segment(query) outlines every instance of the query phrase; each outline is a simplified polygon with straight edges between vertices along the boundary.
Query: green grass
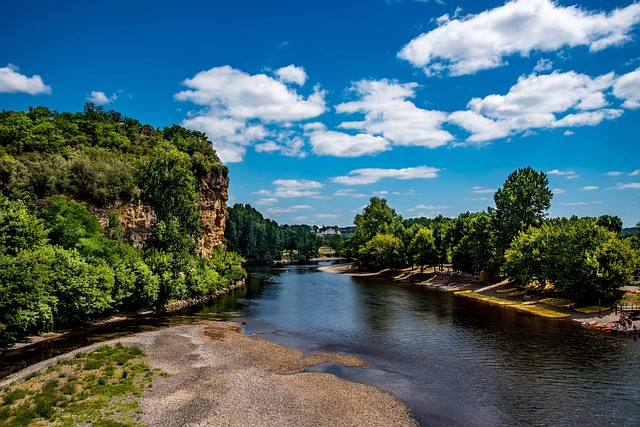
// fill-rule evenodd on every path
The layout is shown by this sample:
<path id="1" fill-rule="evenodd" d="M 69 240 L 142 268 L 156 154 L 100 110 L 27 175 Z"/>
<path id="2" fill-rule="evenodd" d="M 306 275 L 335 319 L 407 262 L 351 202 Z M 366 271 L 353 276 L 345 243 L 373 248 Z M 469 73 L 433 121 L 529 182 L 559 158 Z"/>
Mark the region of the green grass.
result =
<path id="1" fill-rule="evenodd" d="M 48 425 L 63 426 L 86 425 L 109 427 L 135 427 L 140 425 L 136 420 L 139 412 L 138 401 L 145 388 L 149 387 L 154 376 L 162 373 L 158 370 L 152 370 L 144 361 L 144 353 L 136 347 L 125 347 L 119 343 L 112 347 L 105 345 L 90 353 L 79 353 L 72 359 L 58 363 L 35 375 L 31 375 L 20 382 L 13 383 L 0 392 L 0 425 L 10 427 L 37 425 Z"/>

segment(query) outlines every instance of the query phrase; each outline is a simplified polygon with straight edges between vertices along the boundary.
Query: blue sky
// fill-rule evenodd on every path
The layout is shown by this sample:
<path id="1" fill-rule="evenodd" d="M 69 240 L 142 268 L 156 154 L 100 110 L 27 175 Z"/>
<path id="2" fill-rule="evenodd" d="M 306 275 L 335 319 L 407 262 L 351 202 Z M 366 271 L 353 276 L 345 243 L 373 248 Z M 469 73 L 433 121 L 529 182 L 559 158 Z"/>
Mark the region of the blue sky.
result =
<path id="1" fill-rule="evenodd" d="M 492 196 L 511 172 L 526 165 L 547 173 L 554 196 L 549 216 L 619 215 L 627 227 L 640 222 L 640 166 L 638 140 L 640 117 L 640 3 L 629 1 L 566 1 L 534 0 L 492 1 L 329 0 L 317 1 L 84 1 L 3 2 L 0 9 L 0 109 L 24 110 L 38 104 L 60 111 L 80 111 L 88 99 L 158 128 L 176 123 L 205 132 L 230 170 L 230 203 L 248 203 L 276 222 L 348 226 L 371 196 L 382 196 L 404 217 L 445 215 L 451 217 L 493 206 Z"/>

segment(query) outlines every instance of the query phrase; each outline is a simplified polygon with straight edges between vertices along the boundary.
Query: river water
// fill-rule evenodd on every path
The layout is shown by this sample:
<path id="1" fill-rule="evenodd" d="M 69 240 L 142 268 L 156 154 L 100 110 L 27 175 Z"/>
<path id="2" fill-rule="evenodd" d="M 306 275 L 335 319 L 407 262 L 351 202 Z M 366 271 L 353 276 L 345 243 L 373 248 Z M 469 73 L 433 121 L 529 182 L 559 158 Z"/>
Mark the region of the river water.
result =
<path id="1" fill-rule="evenodd" d="M 27 364 L 87 343 L 147 329 L 206 318 L 221 319 L 236 318 L 244 321 L 246 333 L 258 333 L 279 343 L 309 352 L 324 351 L 344 352 L 359 355 L 371 365 L 369 369 L 345 368 L 329 364 L 313 367 L 311 371 L 331 373 L 350 380 L 367 383 L 391 392 L 408 406 L 416 419 L 424 426 L 511 426 L 515 425 L 586 426 L 640 426 L 640 341 L 583 328 L 570 320 L 545 319 L 456 297 L 452 294 L 414 285 L 391 283 L 383 278 L 360 278 L 321 272 L 314 266 L 292 266 L 279 269 L 253 269 L 245 287 L 215 302 L 168 316 L 151 316 L 102 329 L 80 332 L 73 337 L 34 346 L 28 352 L 0 355 L 4 368 L 19 359 Z"/>

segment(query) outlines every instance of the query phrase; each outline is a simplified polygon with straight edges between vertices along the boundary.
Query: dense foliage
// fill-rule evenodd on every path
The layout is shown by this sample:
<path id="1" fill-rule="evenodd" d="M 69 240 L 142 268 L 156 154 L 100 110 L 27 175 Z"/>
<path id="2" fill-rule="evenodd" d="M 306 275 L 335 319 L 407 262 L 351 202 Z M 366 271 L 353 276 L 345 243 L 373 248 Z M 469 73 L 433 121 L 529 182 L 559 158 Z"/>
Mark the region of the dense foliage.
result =
<path id="1" fill-rule="evenodd" d="M 259 212 L 249 205 L 237 204 L 227 210 L 225 237 L 229 249 L 240 254 L 251 264 L 267 264 L 273 261 L 282 260 L 285 251 L 292 260 L 305 261 L 317 255 L 318 249 L 322 243 L 322 239 L 313 232 L 310 226 L 302 225 L 287 225 L 279 226 L 275 221 L 264 218 Z"/>
<path id="2" fill-rule="evenodd" d="M 483 212 L 462 214 L 452 219 L 439 216 L 433 219 L 415 218 L 404 220 L 381 198 L 373 197 L 363 211 L 355 217 L 356 230 L 346 243 L 347 253 L 360 266 L 371 269 L 396 268 L 408 266 L 434 266 L 445 263 L 452 263 L 455 270 L 472 274 L 483 272 L 507 275 L 520 285 L 537 284 L 542 287 L 552 285 L 555 290 L 573 299 L 587 302 L 613 298 L 616 290 L 638 274 L 640 265 L 640 239 L 635 236 L 622 237 L 622 221 L 616 216 L 606 215 L 596 218 L 546 219 L 546 211 L 550 206 L 551 196 L 546 175 L 528 168 L 512 172 L 494 197 L 496 207 Z"/>
<path id="3" fill-rule="evenodd" d="M 32 108 L 27 112 L 4 111 L 0 112 L 0 342 L 15 340 L 25 335 L 93 318 L 111 312 L 161 305 L 171 300 L 206 296 L 246 276 L 240 256 L 218 248 L 209 259 L 202 258 L 197 251 L 196 240 L 202 231 L 196 204 L 200 196 L 200 179 L 209 174 L 227 174 L 227 169 L 222 165 L 204 134 L 175 126 L 159 130 L 88 103 L 82 113 L 58 113 L 42 107 Z M 131 203 L 140 200 L 152 207 L 157 219 L 150 236 L 140 248 L 123 241 L 124 233 L 116 210 L 109 212 L 109 223 L 104 229 L 87 206 L 107 206 L 116 202 Z"/>

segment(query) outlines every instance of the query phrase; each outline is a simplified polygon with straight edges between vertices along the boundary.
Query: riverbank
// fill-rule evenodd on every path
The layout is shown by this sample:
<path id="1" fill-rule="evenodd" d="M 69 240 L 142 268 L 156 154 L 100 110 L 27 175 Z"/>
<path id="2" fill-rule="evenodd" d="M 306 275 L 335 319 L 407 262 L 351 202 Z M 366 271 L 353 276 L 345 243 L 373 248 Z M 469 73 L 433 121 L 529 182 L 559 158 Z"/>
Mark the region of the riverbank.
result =
<path id="1" fill-rule="evenodd" d="M 59 329 L 49 332 L 44 332 L 38 335 L 24 337 L 19 341 L 0 347 L 0 355 L 8 351 L 17 350 L 41 342 L 61 337 L 70 332 L 89 327 L 106 324 L 112 324 L 156 313 L 177 311 L 184 308 L 204 303 L 222 296 L 245 285 L 245 280 L 240 280 L 232 285 L 226 287 L 204 297 L 195 299 L 181 300 L 171 301 L 155 309 L 143 309 L 133 312 L 118 313 L 85 322 L 85 323 L 75 328 L 69 328 Z"/>
<path id="2" fill-rule="evenodd" d="M 215 425 L 235 426 L 258 425 L 373 426 L 400 426 L 417 425 L 406 407 L 391 395 L 371 386 L 347 381 L 330 374 L 305 372 L 308 368 L 325 362 L 349 367 L 366 368 L 366 362 L 355 356 L 332 353 L 305 355 L 301 351 L 281 346 L 256 335 L 245 335 L 237 322 L 201 322 L 196 324 L 176 326 L 92 345 L 29 367 L 0 381 L 0 388 L 81 352 L 88 352 L 102 345 L 118 342 L 128 346 L 136 346 L 143 350 L 151 367 L 160 369 L 169 375 L 154 378 L 152 387 L 143 394 L 139 403 L 141 412 L 138 422 L 152 426 Z"/>
<path id="3" fill-rule="evenodd" d="M 378 272 L 371 272 L 359 269 L 351 263 L 335 264 L 318 268 L 321 271 L 338 274 L 344 274 L 357 277 L 380 276 L 397 282 L 417 284 L 445 291 L 456 292 L 458 296 L 477 300 L 485 303 L 504 306 L 520 311 L 545 317 L 570 319 L 578 323 L 593 322 L 599 324 L 616 322 L 619 318 L 619 314 L 609 307 L 603 307 L 600 312 L 584 313 L 575 310 L 569 307 L 560 307 L 544 303 L 550 301 L 541 296 L 530 295 L 514 289 L 508 280 L 502 280 L 482 281 L 476 278 L 459 276 L 452 274 L 438 274 L 434 271 L 425 270 L 422 274 L 418 269 L 413 270 L 407 269 L 396 271 L 385 270 Z"/>

